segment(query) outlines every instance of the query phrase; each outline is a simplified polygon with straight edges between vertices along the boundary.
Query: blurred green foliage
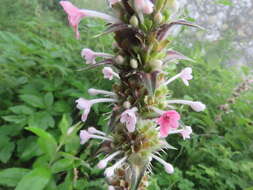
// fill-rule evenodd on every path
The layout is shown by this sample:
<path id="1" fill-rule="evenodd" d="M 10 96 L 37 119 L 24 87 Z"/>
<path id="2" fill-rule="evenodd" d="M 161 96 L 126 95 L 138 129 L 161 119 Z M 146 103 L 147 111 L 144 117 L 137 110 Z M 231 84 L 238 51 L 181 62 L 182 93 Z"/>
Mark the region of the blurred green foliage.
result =
<path id="1" fill-rule="evenodd" d="M 94 35 L 98 34 L 105 28 L 104 24 L 98 21 L 84 20 L 81 25 L 82 39 L 77 41 L 72 30 L 68 27 L 66 18 L 56 1 L 34 0 L 1 0 L 0 9 L 0 142 L 0 189 L 9 190 L 25 190 L 29 189 L 42 190 L 97 190 L 106 189 L 102 171 L 95 166 L 99 159 L 95 154 L 99 142 L 91 141 L 83 146 L 79 146 L 78 130 L 82 127 L 96 125 L 105 130 L 107 125 L 103 113 L 109 111 L 107 107 L 101 105 L 94 107 L 88 121 L 83 125 L 79 123 L 80 116 L 74 105 L 74 100 L 81 96 L 88 98 L 87 89 L 91 87 L 106 89 L 110 89 L 111 83 L 102 79 L 101 68 L 87 71 L 79 71 L 85 66 L 79 52 L 85 47 L 89 47 L 95 50 L 110 52 L 113 40 L 111 35 L 93 39 Z M 199 100 L 207 104 L 208 109 L 203 113 L 194 113 L 184 107 L 180 108 L 184 122 L 192 126 L 195 132 L 191 140 L 183 141 L 176 137 L 169 137 L 168 141 L 180 150 L 168 152 L 167 158 L 176 168 L 176 172 L 172 175 L 166 174 L 160 165 L 155 164 L 154 173 L 150 179 L 150 190 L 225 190 L 252 189 L 253 183 L 253 145 L 252 141 L 253 129 L 253 113 L 252 109 L 253 97 L 252 90 L 242 94 L 232 107 L 231 112 L 224 114 L 221 121 L 214 120 L 221 111 L 217 107 L 226 103 L 226 99 L 230 97 L 234 89 L 242 80 L 241 75 L 248 75 L 248 68 L 239 69 L 220 64 L 228 59 L 229 53 L 233 48 L 226 39 L 214 43 L 200 42 L 193 43 L 193 48 L 186 48 L 183 39 L 179 39 L 175 49 L 182 51 L 186 55 L 194 59 L 196 63 L 181 62 L 178 69 L 190 65 L 194 70 L 194 79 L 189 87 L 185 87 L 178 81 L 171 85 L 174 92 L 174 97 Z M 175 68 L 170 70 L 170 75 L 176 72 Z M 72 134 L 68 133 L 71 126 L 73 130 Z"/>

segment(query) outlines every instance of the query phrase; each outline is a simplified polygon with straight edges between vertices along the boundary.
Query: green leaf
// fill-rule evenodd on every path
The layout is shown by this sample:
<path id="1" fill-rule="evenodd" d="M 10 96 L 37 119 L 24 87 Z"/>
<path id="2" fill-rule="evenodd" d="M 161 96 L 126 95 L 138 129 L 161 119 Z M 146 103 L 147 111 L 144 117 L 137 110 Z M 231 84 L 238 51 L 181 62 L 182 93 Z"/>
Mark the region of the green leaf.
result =
<path id="1" fill-rule="evenodd" d="M 51 177 L 51 173 L 49 169 L 47 168 L 36 168 L 24 176 L 18 184 L 15 190 L 29 190 L 27 189 L 36 190 L 43 190 L 44 188 L 48 183 Z"/>
<path id="2" fill-rule="evenodd" d="M 70 169 L 73 163 L 73 159 L 61 159 L 57 161 L 52 165 L 51 169 L 53 173 L 58 173 L 63 171 L 66 170 Z"/>
<path id="3" fill-rule="evenodd" d="M 253 186 L 245 189 L 243 190 L 253 190 Z"/>
<path id="4" fill-rule="evenodd" d="M 4 136 L 0 136 L 0 161 L 4 163 L 7 163 L 11 156 L 13 151 L 14 151 L 15 145 L 15 143 L 10 141 L 10 139 L 8 137 Z"/>
<path id="5" fill-rule="evenodd" d="M 44 99 L 45 105 L 49 107 L 53 105 L 54 99 L 54 97 L 52 93 L 50 92 L 49 92 L 45 95 Z"/>
<path id="6" fill-rule="evenodd" d="M 40 128 L 30 127 L 26 128 L 26 129 L 32 132 L 38 136 L 40 137 L 38 141 L 38 143 L 43 152 L 48 155 L 50 159 L 53 159 L 55 155 L 57 147 L 57 143 L 53 136 L 49 133 Z"/>
<path id="7" fill-rule="evenodd" d="M 41 155 L 41 149 L 40 149 L 38 144 L 36 143 L 30 143 L 32 142 L 36 142 L 38 138 L 39 137 L 32 136 L 28 136 L 30 137 L 24 138 L 22 139 L 17 142 L 17 149 L 19 158 L 23 161 L 27 161 L 32 158 L 36 156 Z"/>
<path id="8" fill-rule="evenodd" d="M 59 127 L 63 135 L 67 135 L 66 134 L 70 126 L 70 123 L 67 118 L 66 114 L 64 114 L 59 124 Z"/>
<path id="9" fill-rule="evenodd" d="M 72 175 L 69 171 L 65 178 L 63 183 L 62 183 L 58 186 L 59 188 L 57 189 L 62 190 L 72 190 L 73 188 L 72 178 L 74 177 Z"/>
<path id="10" fill-rule="evenodd" d="M 22 115 L 9 115 L 1 117 L 6 121 L 18 124 L 22 124 L 22 123 L 26 122 L 26 117 Z"/>
<path id="11" fill-rule="evenodd" d="M 37 112 L 30 116 L 29 118 L 28 125 L 31 126 L 41 128 L 45 130 L 49 127 L 54 127 L 55 123 L 54 119 L 48 112 L 44 111 L 42 112 Z"/>
<path id="12" fill-rule="evenodd" d="M 30 105 L 36 108 L 45 108 L 45 106 L 44 102 L 42 98 L 34 95 L 20 95 L 20 98 L 29 105 Z"/>
<path id="13" fill-rule="evenodd" d="M 29 115 L 33 114 L 34 110 L 31 108 L 25 105 L 17 105 L 19 106 L 14 106 L 9 108 L 13 113 L 18 114 L 22 114 Z"/>
<path id="14" fill-rule="evenodd" d="M 2 185 L 10 187 L 15 187 L 24 175 L 28 173 L 29 171 L 29 169 L 19 168 L 10 168 L 0 171 L 0 185 Z"/>

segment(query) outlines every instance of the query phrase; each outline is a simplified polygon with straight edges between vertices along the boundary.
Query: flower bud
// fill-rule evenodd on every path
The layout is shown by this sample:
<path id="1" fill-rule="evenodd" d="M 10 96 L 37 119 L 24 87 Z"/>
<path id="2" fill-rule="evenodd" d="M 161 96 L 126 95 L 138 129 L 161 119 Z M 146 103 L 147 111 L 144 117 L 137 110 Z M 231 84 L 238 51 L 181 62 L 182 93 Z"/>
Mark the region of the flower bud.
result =
<path id="1" fill-rule="evenodd" d="M 159 12 L 155 14 L 157 15 L 154 16 L 154 20 L 156 24 L 160 24 L 163 20 L 163 15 Z"/>
<path id="2" fill-rule="evenodd" d="M 124 63 L 124 59 L 123 56 L 119 55 L 117 57 L 116 55 L 115 62 L 118 64 L 123 64 Z"/>
<path id="3" fill-rule="evenodd" d="M 129 21 L 131 25 L 135 26 L 133 27 L 138 27 L 139 23 L 138 19 L 134 14 L 130 19 L 130 21 Z"/>
<path id="4" fill-rule="evenodd" d="M 152 69 L 153 70 L 157 70 L 161 69 L 161 67 L 163 63 L 161 60 L 154 60 L 150 62 L 149 63 L 149 64 Z"/>
<path id="5" fill-rule="evenodd" d="M 103 160 L 101 160 L 97 165 L 98 168 L 103 169 L 107 166 L 107 161 Z"/>
<path id="6" fill-rule="evenodd" d="M 138 64 L 137 60 L 133 59 L 131 59 L 130 62 L 130 66 L 134 69 L 138 68 Z"/>
<path id="7" fill-rule="evenodd" d="M 131 105 L 129 101 L 125 101 L 123 104 L 124 108 L 128 109 L 132 106 Z"/>

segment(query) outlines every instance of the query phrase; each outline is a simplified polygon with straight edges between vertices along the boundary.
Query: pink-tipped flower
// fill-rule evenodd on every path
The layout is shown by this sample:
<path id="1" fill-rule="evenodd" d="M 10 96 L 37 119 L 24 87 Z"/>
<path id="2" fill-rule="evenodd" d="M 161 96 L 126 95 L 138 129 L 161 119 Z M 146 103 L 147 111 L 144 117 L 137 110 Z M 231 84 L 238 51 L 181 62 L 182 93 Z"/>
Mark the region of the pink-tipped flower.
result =
<path id="1" fill-rule="evenodd" d="M 121 115 L 120 121 L 121 123 L 125 123 L 126 127 L 129 132 L 133 132 L 135 131 L 135 127 L 137 122 L 137 118 L 135 114 L 135 113 L 137 110 L 137 109 L 135 106 L 134 108 L 125 110 Z"/>
<path id="2" fill-rule="evenodd" d="M 171 78 L 164 83 L 164 85 L 167 85 L 178 78 L 181 78 L 185 85 L 188 86 L 189 86 L 189 82 L 187 82 L 193 78 L 192 73 L 192 69 L 190 67 L 186 67 L 188 68 L 183 69 L 180 73 Z"/>
<path id="3" fill-rule="evenodd" d="M 192 134 L 192 128 L 190 126 L 186 126 L 182 131 L 181 134 L 184 140 L 187 139 L 189 139 L 191 134 Z"/>
<path id="4" fill-rule="evenodd" d="M 110 58 L 114 57 L 110 54 L 105 53 L 101 52 L 95 52 L 92 50 L 88 48 L 84 48 L 81 52 L 81 56 L 85 59 L 87 64 L 95 64 L 96 62 L 96 60 L 94 60 L 98 57 Z"/>
<path id="5" fill-rule="evenodd" d="M 176 130 L 171 130 L 169 133 L 169 135 L 174 134 L 181 134 L 184 140 L 187 139 L 189 139 L 191 134 L 192 134 L 192 128 L 190 126 L 186 126 L 182 129 Z"/>
<path id="6" fill-rule="evenodd" d="M 189 86 L 189 82 L 187 82 L 193 78 L 192 73 L 192 69 L 190 67 L 186 67 L 188 68 L 183 69 L 180 74 L 180 77 L 185 85 L 188 86 Z"/>
<path id="7" fill-rule="evenodd" d="M 171 111 L 167 111 L 161 115 L 159 119 L 158 118 L 157 122 L 160 126 L 160 133 L 161 137 L 167 137 L 169 133 L 170 129 L 174 129 L 178 128 L 179 124 L 180 117 L 179 113 L 174 110 L 169 110 Z"/>
<path id="8" fill-rule="evenodd" d="M 115 96 L 117 95 L 113 92 L 102 90 L 91 88 L 89 90 L 88 88 L 88 93 L 91 95 L 95 95 L 93 96 L 100 94 L 106 95 L 109 96 Z"/>
<path id="9" fill-rule="evenodd" d="M 166 102 L 169 104 L 179 104 L 190 105 L 193 110 L 197 112 L 200 112 L 205 110 L 206 109 L 206 105 L 201 102 L 197 101 L 180 100 L 179 100 L 170 100 Z"/>
<path id="10" fill-rule="evenodd" d="M 106 158 L 100 161 L 99 162 L 97 165 L 98 168 L 103 169 L 107 166 L 108 162 L 109 162 L 115 157 L 121 153 L 121 151 L 116 151 L 118 152 L 115 152 Z"/>
<path id="11" fill-rule="evenodd" d="M 60 1 L 60 5 L 62 6 L 64 10 L 68 15 L 69 24 L 72 26 L 76 34 L 77 39 L 81 38 L 80 37 L 80 34 L 78 28 L 78 26 L 82 18 L 86 16 L 86 14 L 78 8 L 74 6 L 71 2 L 67 1 Z"/>
<path id="12" fill-rule="evenodd" d="M 118 19 L 106 14 L 95 11 L 83 9 L 80 9 L 73 5 L 71 2 L 63 0 L 64 1 L 60 1 L 60 5 L 61 5 L 68 16 L 69 23 L 73 28 L 76 34 L 77 39 L 81 38 L 80 37 L 80 34 L 78 28 L 78 26 L 82 18 L 87 17 L 93 17 L 100 18 L 110 23 L 116 23 L 121 21 Z"/>
<path id="13" fill-rule="evenodd" d="M 157 156 L 156 155 L 152 155 L 152 157 L 163 165 L 165 170 L 168 174 L 172 174 L 174 172 L 174 168 L 171 164 L 166 162 Z"/>
<path id="14" fill-rule="evenodd" d="M 114 76 L 118 78 L 120 78 L 118 74 L 115 72 L 109 67 L 104 67 L 102 72 L 103 72 L 105 80 L 106 79 L 112 80 Z"/>
<path id="15" fill-rule="evenodd" d="M 81 119 L 84 123 L 86 121 L 92 105 L 97 103 L 108 102 L 115 102 L 118 100 L 107 98 L 95 99 L 91 100 L 87 100 L 83 98 L 80 98 L 76 100 L 77 106 L 78 109 L 83 111 L 83 113 Z"/>
<path id="16" fill-rule="evenodd" d="M 89 139 L 93 138 L 102 140 L 111 141 L 112 141 L 112 139 L 107 137 L 102 136 L 94 135 L 85 130 L 81 130 L 80 133 L 80 144 L 85 144 Z"/>
<path id="17" fill-rule="evenodd" d="M 134 3 L 136 10 L 141 12 L 145 14 L 151 14 L 153 11 L 154 7 L 153 3 L 149 0 L 134 0 Z"/>

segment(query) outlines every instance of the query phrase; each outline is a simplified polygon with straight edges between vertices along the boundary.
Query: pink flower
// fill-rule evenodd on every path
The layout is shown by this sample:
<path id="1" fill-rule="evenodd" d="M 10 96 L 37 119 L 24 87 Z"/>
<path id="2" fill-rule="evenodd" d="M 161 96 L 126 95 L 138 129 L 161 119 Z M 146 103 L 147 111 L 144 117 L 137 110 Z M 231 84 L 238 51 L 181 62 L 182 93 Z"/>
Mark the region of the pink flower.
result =
<path id="1" fill-rule="evenodd" d="M 192 73 L 192 69 L 190 67 L 186 67 L 188 68 L 183 69 L 180 73 L 174 76 L 165 82 L 164 85 L 167 85 L 178 78 L 181 78 L 186 86 L 189 86 L 189 82 L 187 82 L 193 78 Z"/>
<path id="2" fill-rule="evenodd" d="M 84 123 L 86 121 L 92 105 L 92 102 L 90 100 L 82 99 L 84 98 L 80 98 L 76 100 L 77 106 L 77 107 L 79 110 L 83 110 L 83 113 L 81 119 Z"/>
<path id="3" fill-rule="evenodd" d="M 83 98 L 80 98 L 76 100 L 77 106 L 78 109 L 83 111 L 83 113 L 81 119 L 84 123 L 87 119 L 87 117 L 90 111 L 92 105 L 97 103 L 108 102 L 115 102 L 118 100 L 108 98 L 104 98 L 89 100 L 87 100 Z"/>
<path id="4" fill-rule="evenodd" d="M 96 59 L 98 57 L 110 58 L 113 56 L 111 55 L 106 53 L 100 52 L 95 52 L 90 49 L 86 48 L 84 48 L 81 53 L 81 55 L 84 59 L 85 58 L 87 64 L 95 64 L 96 62 L 95 58 Z"/>
<path id="5" fill-rule="evenodd" d="M 169 130 L 172 128 L 178 128 L 179 124 L 180 117 L 179 113 L 174 110 L 170 110 L 172 111 L 167 111 L 161 115 L 161 117 L 157 120 L 159 121 L 157 121 L 160 126 L 160 131 L 161 137 L 167 137 L 169 133 Z"/>
<path id="6" fill-rule="evenodd" d="M 188 68 L 183 69 L 180 74 L 180 77 L 183 81 L 186 86 L 189 86 L 189 82 L 187 82 L 193 78 L 192 73 L 192 69 L 190 67 L 186 67 Z"/>
<path id="7" fill-rule="evenodd" d="M 134 132 L 135 131 L 135 127 L 137 122 L 137 118 L 135 114 L 135 113 L 137 110 L 137 109 L 135 106 L 134 108 L 125 110 L 121 115 L 120 121 L 121 123 L 125 123 L 126 125 L 127 130 L 130 132 Z"/>
<path id="8" fill-rule="evenodd" d="M 90 133 L 89 132 L 85 130 L 81 130 L 80 133 L 80 137 L 81 141 L 80 144 L 85 144 L 91 137 Z"/>
<path id="9" fill-rule="evenodd" d="M 114 76 L 118 78 L 120 78 L 118 74 L 115 72 L 109 67 L 104 67 L 102 72 L 103 72 L 105 80 L 106 79 L 112 80 Z"/>
<path id="10" fill-rule="evenodd" d="M 109 22 L 110 23 L 116 23 L 121 21 L 118 19 L 106 14 L 95 11 L 90 10 L 80 9 L 73 5 L 71 2 L 63 0 L 64 1 L 60 1 L 60 5 L 61 5 L 68 16 L 69 23 L 73 28 L 76 34 L 77 39 L 81 38 L 80 37 L 80 34 L 78 28 L 78 26 L 80 22 L 83 17 L 95 17 L 103 19 Z"/>
<path id="11" fill-rule="evenodd" d="M 67 1 L 60 1 L 60 5 L 62 6 L 64 10 L 68 15 L 69 24 L 72 26 L 76 34 L 77 39 L 81 38 L 80 37 L 80 34 L 78 28 L 78 26 L 82 18 L 86 16 L 85 13 L 78 8 L 74 6 L 71 2 Z"/>
<path id="12" fill-rule="evenodd" d="M 186 126 L 182 131 L 183 132 L 180 132 L 184 140 L 187 139 L 189 139 L 191 134 L 192 134 L 192 128 L 190 126 Z"/>
<path id="13" fill-rule="evenodd" d="M 135 7 L 137 11 L 140 11 L 145 14 L 151 14 L 153 11 L 154 6 L 152 2 L 149 0 L 135 0 L 134 3 L 135 3 Z"/>

